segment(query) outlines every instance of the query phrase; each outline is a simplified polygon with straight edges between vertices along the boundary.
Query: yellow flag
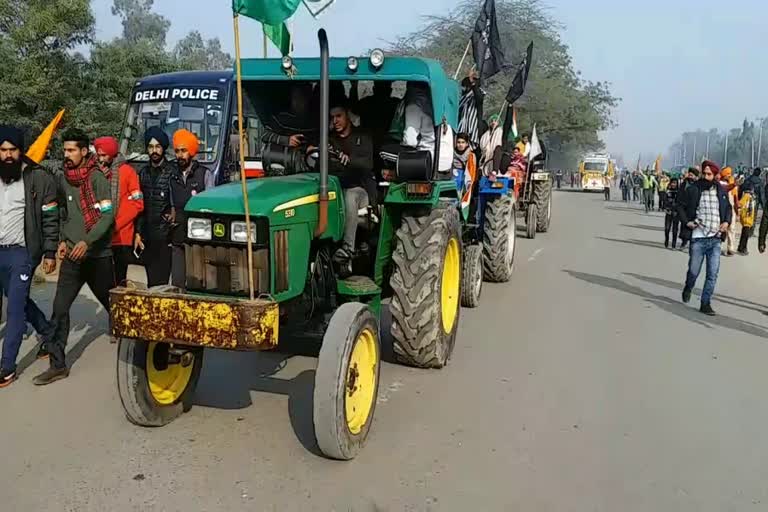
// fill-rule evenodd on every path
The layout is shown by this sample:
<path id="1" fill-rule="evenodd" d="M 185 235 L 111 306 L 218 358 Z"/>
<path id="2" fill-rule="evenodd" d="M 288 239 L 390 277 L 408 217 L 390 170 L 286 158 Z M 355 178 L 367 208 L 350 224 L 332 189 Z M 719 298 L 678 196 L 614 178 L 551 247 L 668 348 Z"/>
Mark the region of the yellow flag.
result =
<path id="1" fill-rule="evenodd" d="M 45 159 L 46 153 L 55 132 L 62 119 L 66 109 L 62 109 L 55 117 L 38 138 L 29 148 L 26 154 L 27 157 L 39 164 Z"/>
<path id="2" fill-rule="evenodd" d="M 662 160 L 662 155 L 660 154 L 657 158 L 655 162 L 655 172 L 658 174 L 660 174 L 662 170 L 661 164 Z"/>

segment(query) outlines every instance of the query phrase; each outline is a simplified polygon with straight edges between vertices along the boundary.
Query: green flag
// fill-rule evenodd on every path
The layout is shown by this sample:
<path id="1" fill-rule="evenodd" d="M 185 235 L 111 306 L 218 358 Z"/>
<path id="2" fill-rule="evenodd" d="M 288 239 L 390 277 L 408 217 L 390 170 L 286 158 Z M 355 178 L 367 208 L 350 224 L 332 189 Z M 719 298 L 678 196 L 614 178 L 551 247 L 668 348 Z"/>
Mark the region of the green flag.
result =
<path id="1" fill-rule="evenodd" d="M 280 23 L 278 26 L 263 24 L 264 33 L 275 45 L 284 57 L 290 53 L 291 43 L 291 35 L 285 23 Z"/>
<path id="2" fill-rule="evenodd" d="M 271 25 L 277 30 L 283 22 L 293 15 L 301 3 L 301 0 L 232 0 L 232 9 L 235 14 L 242 15 L 260 21 L 265 25 Z"/>

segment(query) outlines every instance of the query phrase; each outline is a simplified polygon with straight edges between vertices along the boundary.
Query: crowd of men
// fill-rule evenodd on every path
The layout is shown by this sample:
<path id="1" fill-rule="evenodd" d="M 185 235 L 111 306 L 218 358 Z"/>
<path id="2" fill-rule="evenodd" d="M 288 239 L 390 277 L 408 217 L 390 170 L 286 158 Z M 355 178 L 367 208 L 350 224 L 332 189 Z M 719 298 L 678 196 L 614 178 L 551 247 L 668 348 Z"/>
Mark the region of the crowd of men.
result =
<path id="1" fill-rule="evenodd" d="M 755 234 L 755 228 L 762 208 L 758 245 L 759 253 L 765 253 L 768 234 L 768 214 L 766 210 L 766 200 L 768 189 L 760 168 L 754 168 L 735 177 L 732 167 L 721 168 L 715 163 L 706 159 L 700 166 L 689 168 L 683 177 L 671 177 L 665 172 L 654 172 L 649 169 L 622 173 L 619 184 L 624 202 L 636 201 L 642 202 L 647 213 L 657 209 L 664 212 L 664 246 L 672 250 L 689 250 L 689 265 L 682 299 L 687 303 L 702 268 L 706 262 L 706 278 L 701 300 L 701 312 L 710 315 L 715 315 L 711 302 L 719 270 L 721 256 L 749 255 L 749 241 Z M 741 231 L 737 234 L 737 224 L 741 225 Z"/>
<path id="2" fill-rule="evenodd" d="M 191 197 L 213 186 L 212 173 L 193 159 L 199 150 L 199 140 L 192 132 L 182 129 L 175 132 L 172 143 L 177 158 L 171 163 L 165 155 L 171 143 L 167 134 L 158 127 L 148 129 L 145 135 L 148 163 L 137 170 L 120 154 L 117 139 L 103 136 L 91 142 L 84 132 L 73 128 L 63 133 L 63 169 L 54 171 L 44 168 L 25 156 L 25 141 L 22 129 L 0 125 L 0 286 L 7 301 L 7 323 L 0 364 L 0 389 L 16 381 L 18 352 L 29 321 L 41 340 L 37 358 L 49 360 L 49 368 L 32 380 L 35 385 L 47 385 L 69 376 L 65 355 L 70 328 L 70 308 L 85 284 L 108 312 L 110 288 L 126 283 L 128 264 L 140 263 L 145 267 L 149 286 L 168 284 L 171 275 L 174 286 L 182 286 L 185 276 L 183 243 L 185 235 L 184 207 Z M 39 265 L 47 275 L 60 270 L 50 319 L 41 311 L 29 296 L 34 271 Z"/>

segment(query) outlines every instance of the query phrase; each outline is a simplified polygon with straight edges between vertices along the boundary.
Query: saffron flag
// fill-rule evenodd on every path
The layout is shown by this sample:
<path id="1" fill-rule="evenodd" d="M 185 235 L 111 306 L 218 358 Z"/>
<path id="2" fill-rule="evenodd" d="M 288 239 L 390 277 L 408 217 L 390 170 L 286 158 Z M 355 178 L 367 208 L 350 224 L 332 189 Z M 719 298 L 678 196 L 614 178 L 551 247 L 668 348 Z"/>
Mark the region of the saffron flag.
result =
<path id="1" fill-rule="evenodd" d="M 62 109 L 54 118 L 34 143 L 27 150 L 26 156 L 38 164 L 44 160 L 49 146 L 54 134 L 60 123 L 66 110 Z"/>

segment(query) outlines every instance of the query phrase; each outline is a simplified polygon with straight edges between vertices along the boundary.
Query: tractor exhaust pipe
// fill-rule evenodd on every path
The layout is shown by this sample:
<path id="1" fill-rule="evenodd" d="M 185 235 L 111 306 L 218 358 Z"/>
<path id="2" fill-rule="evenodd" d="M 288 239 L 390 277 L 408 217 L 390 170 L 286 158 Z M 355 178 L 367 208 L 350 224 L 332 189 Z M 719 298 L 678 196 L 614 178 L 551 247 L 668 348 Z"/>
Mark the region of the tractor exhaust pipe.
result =
<path id="1" fill-rule="evenodd" d="M 327 35 L 325 29 L 319 29 L 318 34 L 321 56 L 320 87 L 320 132 L 319 149 L 320 177 L 318 222 L 314 237 L 320 237 L 325 233 L 328 223 L 328 203 L 329 199 L 328 182 L 329 173 L 328 168 L 329 154 L 328 156 L 329 134 L 330 87 L 329 80 L 329 48 Z"/>

